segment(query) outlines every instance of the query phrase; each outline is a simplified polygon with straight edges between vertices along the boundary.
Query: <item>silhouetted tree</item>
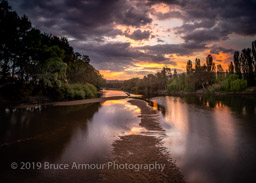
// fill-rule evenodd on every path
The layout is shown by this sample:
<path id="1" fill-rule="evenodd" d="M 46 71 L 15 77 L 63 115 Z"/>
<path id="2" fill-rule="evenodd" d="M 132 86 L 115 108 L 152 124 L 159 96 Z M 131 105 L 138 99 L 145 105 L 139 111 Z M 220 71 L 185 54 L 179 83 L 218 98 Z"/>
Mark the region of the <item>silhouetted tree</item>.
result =
<path id="1" fill-rule="evenodd" d="M 229 72 L 230 74 L 234 74 L 234 67 L 233 62 L 230 62 L 229 68 Z"/>
<path id="2" fill-rule="evenodd" d="M 95 90 L 95 86 L 99 89 L 104 80 L 98 71 L 88 63 L 90 62 L 89 56 L 75 53 L 73 49 L 69 44 L 67 38 L 50 35 L 42 33 L 38 29 L 32 28 L 31 23 L 26 16 L 19 17 L 15 11 L 13 11 L 6 0 L 2 0 L 0 4 L 0 77 L 1 81 L 6 82 L 7 80 L 11 80 L 13 84 L 18 85 L 22 87 L 30 84 L 43 90 L 51 88 L 57 90 L 64 86 L 63 84 L 68 82 L 73 83 L 81 83 L 85 85 L 90 82 L 93 85 L 87 85 Z M 85 92 L 81 90 L 80 92 Z"/>
<path id="3" fill-rule="evenodd" d="M 195 72 L 200 72 L 201 71 L 200 60 L 201 59 L 196 58 L 195 61 Z"/>
<path id="4" fill-rule="evenodd" d="M 206 59 L 207 68 L 207 72 L 212 72 L 213 68 L 214 65 L 212 56 L 210 55 L 208 55 Z"/>
<path id="5" fill-rule="evenodd" d="M 225 69 L 223 69 L 221 64 L 218 64 L 217 67 L 217 74 L 218 78 L 220 78 L 224 77 L 224 73 L 225 75 L 224 70 Z"/>
<path id="6" fill-rule="evenodd" d="M 192 73 L 193 69 L 192 71 L 192 61 L 190 60 L 187 61 L 186 69 L 188 74 Z"/>
<path id="7" fill-rule="evenodd" d="M 242 67 L 243 74 L 244 78 L 248 81 L 249 84 L 252 84 L 254 79 L 253 66 L 253 59 L 251 55 L 251 49 L 249 48 L 245 49 L 243 49 L 240 56 L 240 60 Z"/>
<path id="8" fill-rule="evenodd" d="M 241 69 L 240 65 L 239 56 L 240 55 L 238 51 L 235 51 L 234 54 L 234 58 L 235 72 L 239 77 L 240 79 L 241 77 Z"/>
<path id="9" fill-rule="evenodd" d="M 178 77 L 176 69 L 174 69 L 173 78 L 176 79 Z"/>

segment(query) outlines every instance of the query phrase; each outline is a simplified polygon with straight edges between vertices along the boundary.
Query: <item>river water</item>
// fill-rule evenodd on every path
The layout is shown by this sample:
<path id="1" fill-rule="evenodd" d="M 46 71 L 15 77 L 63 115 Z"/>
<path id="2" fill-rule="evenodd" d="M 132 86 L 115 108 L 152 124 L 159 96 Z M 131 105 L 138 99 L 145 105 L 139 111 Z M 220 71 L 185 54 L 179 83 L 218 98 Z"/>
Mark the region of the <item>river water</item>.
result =
<path id="1" fill-rule="evenodd" d="M 99 176 L 93 172 L 77 171 L 72 172 L 45 170 L 37 167 L 21 170 L 22 162 L 48 162 L 52 164 L 70 163 L 100 163 L 107 162 L 111 157 L 112 146 L 113 142 L 123 135 L 136 134 L 139 129 L 140 111 L 136 106 L 130 104 L 126 98 L 121 100 L 110 100 L 106 102 L 63 107 L 41 106 L 25 109 L 1 108 L 0 115 L 0 182 L 7 182 L 36 182 L 55 181 L 60 182 L 76 180 L 83 182 L 94 182 Z M 206 97 L 192 96 L 174 97 L 169 96 L 165 97 L 155 97 L 150 99 L 153 103 L 152 107 L 161 111 L 159 119 L 162 126 L 166 131 L 166 137 L 162 140 L 171 157 L 184 174 L 186 182 L 197 183 L 210 182 L 253 182 L 255 172 L 256 158 L 256 99 L 252 97 L 226 96 L 218 97 Z M 103 97 L 126 95 L 120 91 L 106 91 Z M 19 166 L 13 170 L 11 166 L 14 161 Z"/>
<path id="2" fill-rule="evenodd" d="M 166 109 L 163 113 L 164 119 L 163 125 L 166 130 L 167 138 L 164 139 L 165 145 L 169 150 L 171 156 L 182 171 L 185 177 L 186 182 L 193 183 L 225 183 L 252 182 L 256 182 L 256 110 L 256 100 L 254 97 L 236 96 L 216 96 L 204 97 L 194 96 L 174 97 L 169 96 L 165 97 L 156 97 L 151 99 Z"/>

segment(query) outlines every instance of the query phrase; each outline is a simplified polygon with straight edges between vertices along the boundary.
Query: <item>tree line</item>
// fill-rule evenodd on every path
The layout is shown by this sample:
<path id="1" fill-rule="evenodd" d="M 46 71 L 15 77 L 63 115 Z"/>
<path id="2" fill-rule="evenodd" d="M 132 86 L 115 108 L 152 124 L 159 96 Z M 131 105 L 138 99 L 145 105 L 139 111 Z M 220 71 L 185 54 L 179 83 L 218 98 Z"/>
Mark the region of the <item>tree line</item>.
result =
<path id="1" fill-rule="evenodd" d="M 178 90 L 187 91 L 195 91 L 201 89 L 207 92 L 239 92 L 243 90 L 248 86 L 254 86 L 256 83 L 256 40 L 252 44 L 252 48 L 248 48 L 244 49 L 240 52 L 235 50 L 233 61 L 231 61 L 227 70 L 225 72 L 221 64 L 215 64 L 211 55 L 206 56 L 206 62 L 201 67 L 200 63 L 200 59 L 196 58 L 195 61 L 194 68 L 191 60 L 187 60 L 186 70 L 187 72 L 180 75 L 178 78 L 170 80 L 168 86 L 169 91 L 180 91 Z"/>
<path id="2" fill-rule="evenodd" d="M 193 64 L 191 60 L 188 60 L 186 66 L 186 72 L 179 74 L 178 75 L 176 69 L 171 70 L 170 68 L 164 67 L 161 71 L 154 74 L 149 74 L 141 79 L 137 78 L 133 78 L 122 82 L 123 83 L 109 83 L 106 87 L 114 87 L 122 89 L 129 92 L 138 93 L 157 93 L 176 92 L 180 91 L 193 92 L 198 90 L 202 90 L 205 92 L 239 92 L 243 90 L 249 86 L 254 86 L 256 83 L 256 40 L 252 44 L 252 48 L 248 48 L 244 49 L 240 52 L 236 51 L 234 54 L 234 59 L 229 65 L 228 70 L 224 70 L 221 64 L 215 64 L 212 56 L 208 55 L 204 64 L 202 66 L 200 59 L 196 58 L 194 64 Z"/>
<path id="3" fill-rule="evenodd" d="M 177 76 L 177 74 L 176 70 L 174 70 L 174 74 L 172 74 L 171 69 L 167 67 L 164 67 L 161 71 L 156 73 L 157 74 L 149 74 L 141 79 L 137 78 L 133 78 L 128 80 L 123 81 L 123 83 L 121 83 L 121 87 L 120 84 L 118 85 L 122 88 L 120 89 L 134 93 L 151 93 L 158 92 L 158 93 L 166 90 L 167 88 L 168 81 L 174 76 L 171 75 Z"/>
<path id="4" fill-rule="evenodd" d="M 2 0 L 0 4 L 0 78 L 1 86 L 5 86 L 8 93 L 13 88 L 15 88 L 16 95 L 27 95 L 41 93 L 52 96 L 71 98 L 81 98 L 94 96 L 104 82 L 103 78 L 97 70 L 90 64 L 90 60 L 88 56 L 75 52 L 73 48 L 69 45 L 67 38 L 46 34 L 35 28 L 31 24 L 30 20 L 25 15 L 21 17 L 9 6 L 7 0 Z"/>

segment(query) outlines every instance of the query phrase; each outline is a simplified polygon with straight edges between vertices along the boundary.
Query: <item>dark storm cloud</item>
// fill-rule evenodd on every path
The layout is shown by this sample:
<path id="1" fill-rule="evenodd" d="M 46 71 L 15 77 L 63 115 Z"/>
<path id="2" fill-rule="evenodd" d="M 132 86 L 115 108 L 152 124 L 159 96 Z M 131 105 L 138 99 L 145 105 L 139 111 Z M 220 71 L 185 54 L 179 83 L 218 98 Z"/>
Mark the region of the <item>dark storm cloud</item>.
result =
<path id="1" fill-rule="evenodd" d="M 180 12 L 178 11 L 173 11 L 165 13 L 157 12 L 152 12 L 152 14 L 156 16 L 159 20 L 165 20 L 171 18 L 176 18 L 183 19 L 187 18 Z"/>
<path id="2" fill-rule="evenodd" d="M 188 1 L 190 0 L 145 0 L 148 4 L 152 5 L 160 3 L 163 3 L 173 5 L 177 5 L 184 6 L 187 2 Z"/>
<path id="3" fill-rule="evenodd" d="M 212 50 L 210 52 L 213 54 L 219 54 L 220 52 L 227 53 L 231 53 L 231 54 L 235 52 L 236 51 L 232 49 L 222 48 L 224 47 L 219 47 L 215 45 L 213 45 L 210 49 Z"/>
<path id="4" fill-rule="evenodd" d="M 206 48 L 205 45 L 202 44 L 202 45 L 199 44 L 193 45 L 193 43 L 185 43 L 181 44 L 164 44 L 152 46 L 144 46 L 137 49 L 145 50 L 147 54 L 175 54 L 183 56 L 184 55 L 188 55 L 193 54 L 193 52 L 205 49 Z"/>
<path id="5" fill-rule="evenodd" d="M 150 31 L 144 31 L 142 32 L 141 30 L 137 30 L 135 31 L 131 34 L 126 33 L 124 34 L 125 36 L 130 38 L 134 40 L 138 40 L 149 39 L 151 34 L 150 35 Z"/>
<path id="6" fill-rule="evenodd" d="M 90 0 L 54 0 L 50 1 L 42 0 L 19 0 L 9 2 L 20 15 L 25 14 L 31 19 L 34 26 L 47 33 L 51 33 L 60 36 L 66 36 L 69 38 L 76 38 L 71 43 L 75 50 L 84 54 L 88 54 L 97 69 L 105 69 L 121 71 L 135 61 L 143 61 L 163 63 L 171 62 L 166 58 L 163 54 L 191 55 L 196 52 L 210 49 L 205 45 L 221 40 L 228 39 L 231 33 L 246 36 L 252 36 L 256 35 L 256 26 L 253 25 L 256 21 L 256 0 L 155 0 Z M 152 38 L 151 32 L 147 31 L 141 31 L 139 27 L 152 23 L 152 17 L 150 13 L 160 20 L 166 20 L 169 18 L 177 18 L 183 20 L 183 25 L 172 30 L 185 41 L 180 44 L 162 44 L 150 46 L 137 47 L 133 47 L 128 43 L 108 43 L 105 38 L 109 37 L 113 38 L 118 35 L 124 35 L 135 40 L 140 40 Z M 171 11 L 166 13 L 154 12 L 152 6 L 159 3 L 164 3 L 170 6 Z M 131 34 L 124 33 L 114 27 L 117 24 L 127 25 L 135 27 L 136 31 Z M 227 52 L 231 52 L 232 50 L 216 46 L 210 48 L 212 53 Z M 155 35 L 159 42 L 162 42 L 161 37 Z"/>
<path id="7" fill-rule="evenodd" d="M 177 63 L 170 61 L 169 60 L 169 59 L 164 57 L 164 55 L 160 53 L 156 53 L 152 52 L 144 53 L 139 50 L 142 48 L 135 47 L 131 48 L 130 43 L 110 43 L 99 45 L 101 44 L 86 44 L 77 42 L 73 42 L 73 43 L 79 52 L 84 52 L 89 55 L 92 62 L 98 69 L 102 70 L 123 71 L 124 68 L 126 68 L 131 65 L 132 62 L 140 61 L 149 62 L 168 64 L 176 65 L 175 64 Z"/>
<path id="8" fill-rule="evenodd" d="M 149 9 L 142 5 L 135 6 L 124 0 L 78 0 L 74 1 L 72 0 L 58 0 L 54 1 L 36 0 L 24 0 L 13 3 L 21 15 L 25 13 L 32 19 L 32 23 L 37 27 L 48 33 L 55 33 L 81 39 L 86 39 L 92 36 L 105 36 L 109 34 L 113 36 L 120 34 L 121 33 L 114 30 L 114 23 L 130 25 L 137 27 L 151 23 L 152 21 L 148 14 Z"/>
<path id="9" fill-rule="evenodd" d="M 137 27 L 141 25 L 145 25 L 152 22 L 152 19 L 147 16 L 147 10 L 142 8 L 142 9 L 135 8 L 132 6 L 126 9 L 128 10 L 123 13 L 120 13 L 119 16 L 116 17 L 117 22 L 121 24 L 133 26 L 135 26 Z"/>
<path id="10" fill-rule="evenodd" d="M 18 1 L 11 1 L 10 3 L 15 5 L 15 8 L 22 14 L 26 13 L 31 18 L 34 25 L 46 32 L 64 36 L 68 36 L 83 40 L 90 39 L 94 36 L 100 40 L 104 36 L 109 36 L 114 37 L 122 33 L 114 28 L 114 23 L 139 27 L 153 22 L 149 15 L 149 11 L 160 19 L 175 18 L 179 18 L 183 20 L 184 24 L 176 29 L 176 33 L 180 36 L 187 42 L 193 41 L 202 43 L 216 41 L 228 38 L 231 33 L 243 35 L 256 35 L 256 26 L 251 25 L 256 21 L 256 13 L 255 15 L 256 4 L 255 0 L 168 0 L 143 0 L 139 1 L 127 0 L 64 0 L 47 1 L 43 0 L 22 0 Z M 159 3 L 164 3 L 170 6 L 172 11 L 165 13 L 156 13 L 152 11 L 151 6 Z M 146 33 L 136 32 L 131 36 L 136 40 L 140 40 L 140 37 L 146 36 Z M 175 7 L 177 8 L 174 10 L 171 8 Z"/>
<path id="11" fill-rule="evenodd" d="M 192 30 L 194 30 L 200 28 L 209 29 L 213 27 L 214 25 L 215 27 L 215 22 L 209 19 L 204 19 L 206 20 L 201 20 L 200 22 L 196 22 L 192 24 L 186 23 L 180 27 L 175 28 L 177 34 L 181 34 L 188 33 Z"/>
<path id="12" fill-rule="evenodd" d="M 212 41 L 223 40 L 227 39 L 228 32 L 225 31 L 220 29 L 221 28 L 215 27 L 217 28 L 212 29 L 196 30 L 190 33 L 189 33 L 182 37 L 186 42 L 204 43 L 210 43 Z"/>
<path id="13" fill-rule="evenodd" d="M 183 39 L 187 42 L 193 41 L 201 43 L 208 42 L 216 41 L 220 40 L 227 39 L 229 35 L 233 33 L 241 35 L 253 36 L 256 35 L 256 26 L 253 26 L 253 24 L 256 20 L 256 16 L 255 12 L 256 8 L 256 4 L 255 0 L 214 0 L 216 1 L 208 0 L 192 0 L 190 1 L 186 1 L 180 9 L 184 23 L 183 25 L 175 29 L 178 35 L 183 34 Z M 177 16 L 173 15 L 173 18 L 177 18 Z M 177 3 L 172 4 L 176 5 Z"/>

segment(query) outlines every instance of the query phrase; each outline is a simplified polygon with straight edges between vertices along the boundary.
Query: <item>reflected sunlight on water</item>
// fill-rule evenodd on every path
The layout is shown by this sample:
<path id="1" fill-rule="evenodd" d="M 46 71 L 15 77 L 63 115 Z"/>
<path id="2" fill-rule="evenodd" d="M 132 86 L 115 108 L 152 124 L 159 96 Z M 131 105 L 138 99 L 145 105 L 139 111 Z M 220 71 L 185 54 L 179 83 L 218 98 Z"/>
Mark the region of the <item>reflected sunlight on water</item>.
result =
<path id="1" fill-rule="evenodd" d="M 15 161 L 47 161 L 51 163 L 70 163 L 74 162 L 81 163 L 100 163 L 105 161 L 110 158 L 112 150 L 112 143 L 121 136 L 141 133 L 145 130 L 139 127 L 140 117 L 140 108 L 129 103 L 127 98 L 122 100 L 109 100 L 100 104 L 98 103 L 73 106 L 59 107 L 44 106 L 41 110 L 36 110 L 30 111 L 23 109 L 19 109 L 16 111 L 2 112 L 0 116 L 0 128 L 1 132 L 0 137 L 0 159 L 1 161 L 0 170 L 10 171 L 5 167 L 9 167 L 11 162 Z M 60 171 L 55 171 L 50 174 L 47 171 L 47 176 L 52 176 L 57 177 L 61 175 Z M 39 179 L 42 174 L 41 170 L 38 170 L 39 174 L 33 177 L 33 181 Z M 28 177 L 34 175 L 28 173 Z"/>
<path id="2" fill-rule="evenodd" d="M 101 97 L 106 97 L 121 96 L 127 96 L 127 95 L 124 91 L 112 90 L 103 90 L 103 96 Z"/>
<path id="3" fill-rule="evenodd" d="M 156 101 L 155 103 L 153 100 L 153 106 L 152 106 L 154 110 L 158 110 L 158 106 Z"/>
<path id="4" fill-rule="evenodd" d="M 166 131 L 167 137 L 164 139 L 165 145 L 168 149 L 172 158 L 174 158 L 184 174 L 186 182 L 196 183 L 235 182 L 245 182 L 248 180 L 255 179 L 254 168 L 256 161 L 255 155 L 256 153 L 256 128 L 255 99 L 242 99 L 242 97 L 230 97 L 226 96 L 219 99 L 193 96 L 177 97 L 170 97 L 158 97 L 152 98 L 152 100 L 165 107 L 164 120 L 163 127 Z M 168 124 L 172 127 L 167 129 L 164 123 Z"/>

